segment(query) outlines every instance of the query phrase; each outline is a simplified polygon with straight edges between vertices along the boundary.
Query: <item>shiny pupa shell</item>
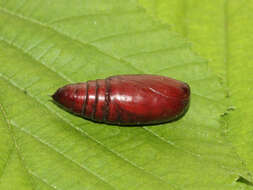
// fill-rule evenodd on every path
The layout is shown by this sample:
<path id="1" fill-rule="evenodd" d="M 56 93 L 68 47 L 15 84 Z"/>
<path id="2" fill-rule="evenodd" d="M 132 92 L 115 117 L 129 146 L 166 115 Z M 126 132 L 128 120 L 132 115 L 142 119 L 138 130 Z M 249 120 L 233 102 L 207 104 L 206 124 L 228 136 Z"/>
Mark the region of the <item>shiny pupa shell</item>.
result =
<path id="1" fill-rule="evenodd" d="M 139 75 L 124 75 L 112 76 L 105 79 L 100 79 L 84 82 L 83 83 L 69 84 L 57 90 L 52 97 L 53 97 L 54 101 L 69 111 L 80 116 L 94 121 L 120 125 L 139 125 L 163 123 L 177 119 L 185 113 L 189 105 L 190 99 L 190 88 L 188 84 L 168 77 L 155 75 L 147 75 L 141 74 Z"/>

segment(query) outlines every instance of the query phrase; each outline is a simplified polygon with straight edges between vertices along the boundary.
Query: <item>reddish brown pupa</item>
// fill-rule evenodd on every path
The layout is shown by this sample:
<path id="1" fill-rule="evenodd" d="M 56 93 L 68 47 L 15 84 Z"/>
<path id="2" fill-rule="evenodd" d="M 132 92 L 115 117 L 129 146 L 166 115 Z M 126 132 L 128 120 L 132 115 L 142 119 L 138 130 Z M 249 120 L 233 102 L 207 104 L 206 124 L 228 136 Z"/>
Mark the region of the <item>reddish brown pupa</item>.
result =
<path id="1" fill-rule="evenodd" d="M 189 105 L 190 99 L 190 88 L 188 84 L 168 77 L 153 75 L 142 75 L 124 75 L 112 76 L 105 79 L 99 79 L 82 83 L 70 84 L 58 89 L 52 97 L 55 101 L 66 109 L 82 117 L 96 121 L 112 124 L 125 125 L 131 125 L 154 124 L 166 122 L 177 119 L 185 113 Z"/>

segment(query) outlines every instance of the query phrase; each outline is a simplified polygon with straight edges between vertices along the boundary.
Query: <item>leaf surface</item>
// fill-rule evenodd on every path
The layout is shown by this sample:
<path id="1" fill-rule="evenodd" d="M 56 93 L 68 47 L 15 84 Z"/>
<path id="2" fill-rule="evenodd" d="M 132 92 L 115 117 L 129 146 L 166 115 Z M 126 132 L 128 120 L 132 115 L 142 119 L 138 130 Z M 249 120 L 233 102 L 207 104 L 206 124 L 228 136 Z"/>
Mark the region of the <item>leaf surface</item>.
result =
<path id="1" fill-rule="evenodd" d="M 81 2 L 77 0 L 33 1 L 2 0 L 0 4 L 0 89 L 1 117 L 1 143 L 0 186 L 4 189 L 13 189 L 8 182 L 15 178 L 12 185 L 21 189 L 57 189 L 61 190 L 98 189 L 141 189 L 145 190 L 162 189 L 238 189 L 239 185 L 233 182 L 241 176 L 247 177 L 246 171 L 233 149 L 224 137 L 224 129 L 221 124 L 220 116 L 226 109 L 224 102 L 225 96 L 224 89 L 214 75 L 208 71 L 207 62 L 202 58 L 193 53 L 189 43 L 170 30 L 168 26 L 155 21 L 146 14 L 136 1 L 111 0 L 103 1 L 94 0 Z M 192 91 L 191 105 L 187 114 L 179 121 L 161 125 L 145 127 L 120 127 L 94 123 L 75 116 L 61 109 L 52 103 L 50 96 L 58 88 L 68 83 L 92 80 L 118 74 L 135 74 L 138 73 L 160 74 L 182 80 L 190 84 Z"/>
<path id="2" fill-rule="evenodd" d="M 253 24 L 252 22 L 253 18 L 252 9 L 253 11 L 253 4 L 252 0 L 238 1 L 234 0 L 194 1 L 172 1 L 164 0 L 152 1 L 140 0 L 140 4 L 145 7 L 147 11 L 157 19 L 164 23 L 168 23 L 183 36 L 192 41 L 194 50 L 209 60 L 209 66 L 218 74 L 221 81 L 226 89 L 226 100 L 228 107 L 228 111 L 225 118 L 226 122 L 226 135 L 233 144 L 233 146 L 249 173 L 248 178 L 250 181 L 250 187 L 252 187 L 253 177 L 252 179 L 253 169 L 253 155 L 252 150 L 253 144 L 252 127 L 253 119 L 252 115 L 253 99 L 253 92 L 252 85 L 253 77 L 252 73 L 253 69 L 252 62 L 253 57 L 252 54 L 253 46 L 252 42 Z"/>

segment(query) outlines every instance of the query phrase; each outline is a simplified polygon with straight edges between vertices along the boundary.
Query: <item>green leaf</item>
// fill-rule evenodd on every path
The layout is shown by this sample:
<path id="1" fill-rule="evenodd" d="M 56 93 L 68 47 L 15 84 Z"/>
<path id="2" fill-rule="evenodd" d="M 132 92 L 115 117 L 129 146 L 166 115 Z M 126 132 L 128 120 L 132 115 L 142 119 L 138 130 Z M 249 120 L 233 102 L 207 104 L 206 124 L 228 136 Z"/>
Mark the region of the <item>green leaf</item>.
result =
<path id="1" fill-rule="evenodd" d="M 162 22 L 170 24 L 172 27 L 184 37 L 188 39 L 194 43 L 193 48 L 197 52 L 202 56 L 206 58 L 209 62 L 209 66 L 217 72 L 220 78 L 221 76 L 223 80 L 225 80 L 226 70 L 227 46 L 227 38 L 226 38 L 228 30 L 226 24 L 227 26 L 227 11 L 226 7 L 228 3 L 235 0 L 211 0 L 213 1 L 205 0 L 200 1 L 168 0 L 139 0 L 149 13 Z M 238 4 L 242 4 L 242 0 L 241 2 Z"/>
<path id="2" fill-rule="evenodd" d="M 242 4 L 235 1 L 229 5 L 230 12 L 229 13 L 231 19 L 228 24 L 229 26 L 229 33 L 228 37 L 229 41 L 228 49 L 229 49 L 228 53 L 230 56 L 227 65 L 227 75 L 229 94 L 229 102 L 230 106 L 236 110 L 231 113 L 228 118 L 229 130 L 230 128 L 228 135 L 233 143 L 238 153 L 251 174 L 253 176 L 253 153 L 252 149 L 253 145 L 253 132 L 252 127 L 253 119 L 252 115 L 253 111 L 253 90 L 252 86 L 253 78 L 252 71 L 253 73 L 253 67 L 252 63 L 253 57 L 252 52 L 253 48 L 253 44 L 251 43 L 253 39 L 252 35 L 253 29 L 253 15 L 252 11 L 253 7 L 252 1 Z M 250 182 L 253 182 L 253 177 L 252 177 Z M 240 9 L 235 9 L 240 6 Z"/>
<path id="3" fill-rule="evenodd" d="M 253 68 L 252 62 L 253 56 L 252 52 L 253 48 L 252 40 L 253 26 L 252 19 L 253 21 L 253 4 L 252 0 L 247 1 L 225 0 L 220 1 L 216 0 L 210 1 L 178 1 L 164 0 L 152 1 L 140 0 L 141 4 L 157 19 L 165 23 L 171 24 L 174 29 L 184 36 L 191 40 L 194 44 L 194 49 L 201 55 L 208 58 L 210 60 L 209 64 L 219 75 L 223 79 L 222 81 L 227 90 L 227 98 L 229 115 L 225 118 L 227 122 L 226 126 L 227 130 L 227 135 L 234 147 L 236 151 L 249 173 L 250 186 L 252 187 L 253 177 L 253 150 L 252 152 L 253 142 L 252 127 L 253 119 L 252 115 L 253 109 L 253 92 L 252 88 L 253 76 L 252 74 Z"/>
<path id="4" fill-rule="evenodd" d="M 207 62 L 193 53 L 189 44 L 166 26 L 151 19 L 136 1 L 116 0 L 87 0 L 82 2 L 75 0 L 33 1 L 1 0 L 0 5 L 0 99 L 1 106 L 0 161 L 0 189 L 58 189 L 62 190 L 97 189 L 141 190 L 166 189 L 238 189 L 239 185 L 234 181 L 241 177 L 247 178 L 246 170 L 235 153 L 232 146 L 225 139 L 220 116 L 226 109 L 224 102 L 225 96 L 224 89 L 214 75 L 208 71 Z M 187 114 L 178 121 L 157 126 L 141 127 L 120 127 L 94 123 L 66 112 L 53 104 L 49 96 L 58 88 L 67 83 L 85 81 L 125 73 L 147 73 L 164 75 L 188 82 L 192 90 L 191 106 Z"/>

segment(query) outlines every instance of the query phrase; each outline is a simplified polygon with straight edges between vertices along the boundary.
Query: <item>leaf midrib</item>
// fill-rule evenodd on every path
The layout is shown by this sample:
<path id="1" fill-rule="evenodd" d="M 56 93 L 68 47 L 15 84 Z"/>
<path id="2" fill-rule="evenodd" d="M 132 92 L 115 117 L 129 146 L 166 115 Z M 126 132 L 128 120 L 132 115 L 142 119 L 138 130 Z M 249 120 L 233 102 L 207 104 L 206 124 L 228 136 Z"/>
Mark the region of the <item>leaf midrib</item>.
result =
<path id="1" fill-rule="evenodd" d="M 123 59 L 112 56 L 98 49 L 97 47 L 90 44 L 86 43 L 83 42 L 73 38 L 68 35 L 63 33 L 56 29 L 51 27 L 44 24 L 39 21 L 25 17 L 21 15 L 16 14 L 11 12 L 10 11 L 3 8 L 0 8 L 0 12 L 1 10 L 6 13 L 27 21 L 37 24 L 50 29 L 61 35 L 70 39 L 73 41 L 78 43 L 82 45 L 87 45 L 91 46 L 104 55 L 108 56 L 118 61 L 124 61 L 124 62 L 132 65 L 131 63 L 127 62 L 124 60 Z M 58 75 L 61 79 L 62 78 L 68 82 L 73 82 L 72 80 L 65 76 L 66 75 L 61 74 L 45 64 L 40 62 L 39 60 L 33 58 L 29 53 L 22 51 L 22 49 L 18 47 L 13 44 L 11 44 L 7 41 L 4 39 L 2 40 L 11 45 L 15 47 L 19 50 L 29 55 L 32 59 L 37 61 L 40 65 L 41 64 Z M 152 133 L 148 130 L 144 128 L 143 129 L 145 130 L 153 136 L 164 142 L 164 141 L 171 146 L 172 144 L 169 142 L 168 142 L 158 135 L 159 134 L 154 135 L 154 132 Z M 204 98 L 210 101 L 215 102 L 207 97 L 198 94 L 192 93 L 195 94 L 197 96 Z M 38 102 L 40 102 L 40 104 L 45 105 L 42 103 L 36 98 Z M 194 153 L 189 153 L 192 155 L 194 155 Z M 77 127 L 71 126 L 76 129 Z M 57 113 L 53 113 L 55 114 L 59 116 Z M 133 68 L 136 70 L 137 70 L 135 67 Z M 63 118 L 60 119 L 64 120 Z M 47 105 L 46 107 L 48 108 Z M 198 156 L 197 157 L 198 159 Z"/>
<path id="2" fill-rule="evenodd" d="M 53 30 L 59 34 L 69 38 L 75 42 L 76 42 L 83 45 L 89 45 L 96 49 L 99 52 L 116 60 L 119 61 L 127 63 L 127 64 L 132 66 L 135 70 L 137 70 L 132 64 L 124 60 L 125 59 L 115 57 L 104 52 L 98 49 L 97 47 L 90 44 L 87 44 L 83 42 L 73 38 L 70 36 L 66 34 L 62 33 L 54 28 L 48 26 L 43 23 L 39 22 L 39 21 L 24 17 L 25 16 L 18 15 L 7 10 L 2 8 L 0 8 L 0 10 L 11 15 L 15 16 L 28 21 L 31 22 L 41 25 L 41 26 L 49 28 Z M 73 124 L 69 122 L 67 122 L 70 126 L 74 128 L 80 132 L 85 134 L 87 136 L 95 141 L 99 144 L 101 145 L 109 151 L 114 153 L 115 154 L 120 158 L 131 164 L 132 164 L 131 161 L 126 160 L 128 159 L 123 158 L 112 151 L 98 141 L 94 139 L 81 130 L 77 127 L 73 126 Z M 41 104 L 45 106 L 49 109 L 49 111 L 53 112 L 61 119 L 65 122 L 66 122 L 64 119 L 55 112 L 34 97 L 32 95 L 32 98 L 36 99 Z M 39 63 L 46 67 L 50 70 L 54 72 L 62 78 L 64 77 L 61 75 L 52 68 L 51 68 L 40 62 Z M 164 141 L 159 135 L 155 135 L 159 140 Z M 146 171 L 138 166 L 137 166 L 134 164 L 133 164 L 136 168 L 144 170 L 144 172 L 148 172 Z M 153 135 L 154 135 L 148 129 L 147 131 Z M 67 79 L 69 82 L 73 82 L 69 79 Z M 208 98 L 204 96 L 203 96 L 203 98 Z M 159 178 L 161 177 L 156 176 Z M 21 89 L 20 86 L 19 89 Z M 212 100 L 211 100 L 212 102 L 214 101 Z M 145 131 L 146 129 L 144 127 Z M 154 175 L 152 174 L 151 174 L 152 176 Z M 167 141 L 166 142 L 169 144 Z M 63 78 L 65 79 L 67 78 Z"/>
<path id="3" fill-rule="evenodd" d="M 133 166 L 137 169 L 140 170 L 145 173 L 156 178 L 162 182 L 163 183 L 168 184 L 171 186 L 173 185 L 164 180 L 160 177 L 153 174 L 147 171 L 143 168 L 137 165 L 126 158 L 115 152 L 102 144 L 102 143 L 91 136 L 89 135 L 78 127 L 74 126 L 71 122 L 65 119 L 60 115 L 42 102 L 39 99 L 32 95 L 28 93 L 27 94 L 27 95 L 34 99 L 40 104 L 43 106 L 45 106 L 50 112 L 54 114 L 60 119 L 67 124 L 71 126 L 74 130 L 78 131 L 80 135 L 84 135 L 88 138 L 102 147 L 102 148 L 111 153 L 117 157 L 121 159 L 127 163 Z M 20 87 L 9 79 L 7 78 L 9 77 L 3 76 L 1 73 L 0 78 L 2 78 L 13 86 L 15 87 L 19 90 L 23 91 L 22 87 Z M 38 139 L 33 136 L 33 137 L 41 143 L 43 143 L 44 142 Z M 54 147 L 53 150 L 60 154 L 58 150 L 57 152 Z M 69 160 L 74 162 L 76 165 L 76 161 L 74 161 L 71 159 L 69 159 Z M 63 154 L 60 155 L 64 155 L 64 159 L 68 157 Z M 13 125 L 16 125 L 16 128 L 18 128 L 17 125 L 12 122 Z M 111 186 L 111 184 L 108 184 L 109 183 L 105 181 L 106 183 Z M 78 166 L 82 165 L 79 162 Z M 100 180 L 103 178 L 99 178 Z M 167 143 L 170 145 L 172 144 Z M 94 176 L 98 177 L 97 175 Z M 88 170 L 87 170 L 88 172 L 90 171 Z M 43 63 L 42 65 L 44 65 Z M 161 140 L 160 138 L 159 140 Z M 47 145 L 46 143 L 45 145 Z M 84 167 L 83 169 L 85 169 Z M 173 186 L 175 186 L 174 184 Z"/>

